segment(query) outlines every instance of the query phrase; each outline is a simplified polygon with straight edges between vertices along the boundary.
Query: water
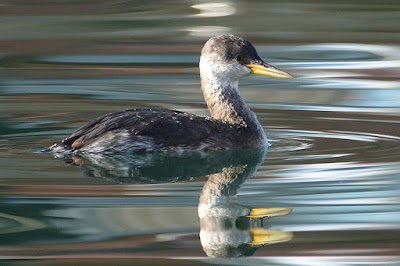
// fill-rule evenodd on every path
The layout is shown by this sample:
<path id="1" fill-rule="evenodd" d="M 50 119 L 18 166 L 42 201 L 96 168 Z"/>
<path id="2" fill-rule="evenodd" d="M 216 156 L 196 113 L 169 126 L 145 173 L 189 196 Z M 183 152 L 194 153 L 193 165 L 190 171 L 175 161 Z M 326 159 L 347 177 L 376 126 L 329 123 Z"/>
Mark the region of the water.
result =
<path id="1" fill-rule="evenodd" d="M 202 1 L 174 2 L 93 1 L 89 3 L 36 1 L 34 5 L 22 1 L 7 1 L 1 5 L 0 105 L 0 207 L 0 258 L 7 264 L 116 264 L 120 265 L 167 264 L 276 265 L 343 265 L 400 264 L 400 198 L 399 159 L 400 63 L 399 4 L 395 2 L 350 1 L 334 3 L 319 1 L 229 1 L 210 4 Z M 254 43 L 262 58 L 294 75 L 296 79 L 288 80 L 251 76 L 240 81 L 242 94 L 263 125 L 272 144 L 265 156 L 265 150 L 235 151 L 225 153 L 84 158 L 58 158 L 38 151 L 67 136 L 85 122 L 101 114 L 133 107 L 166 107 L 203 115 L 207 113 L 200 89 L 197 66 L 201 46 L 207 38 L 222 33 L 233 33 L 246 37 Z M 265 208 L 272 217 L 263 219 L 238 217 L 249 208 Z"/>

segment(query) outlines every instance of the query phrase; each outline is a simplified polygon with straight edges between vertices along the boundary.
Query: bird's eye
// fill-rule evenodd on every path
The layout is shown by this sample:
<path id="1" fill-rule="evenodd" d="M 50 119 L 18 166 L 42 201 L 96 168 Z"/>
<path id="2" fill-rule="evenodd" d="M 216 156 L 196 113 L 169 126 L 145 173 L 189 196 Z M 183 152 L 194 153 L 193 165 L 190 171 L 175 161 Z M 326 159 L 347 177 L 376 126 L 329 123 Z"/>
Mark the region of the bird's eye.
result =
<path id="1" fill-rule="evenodd" d="M 242 61 L 243 57 L 240 55 L 239 54 L 236 58 L 237 61 L 240 62 Z"/>

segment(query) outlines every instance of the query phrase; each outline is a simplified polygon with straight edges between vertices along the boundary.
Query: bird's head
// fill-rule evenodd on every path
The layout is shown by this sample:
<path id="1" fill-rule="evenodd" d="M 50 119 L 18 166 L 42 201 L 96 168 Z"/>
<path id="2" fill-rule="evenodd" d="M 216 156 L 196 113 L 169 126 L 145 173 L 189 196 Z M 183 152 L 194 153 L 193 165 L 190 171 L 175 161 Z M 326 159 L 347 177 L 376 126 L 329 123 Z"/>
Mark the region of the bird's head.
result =
<path id="1" fill-rule="evenodd" d="M 243 38 L 232 35 L 221 35 L 208 40 L 202 49 L 200 61 L 200 71 L 202 78 L 213 79 L 221 81 L 225 80 L 231 82 L 237 82 L 240 78 L 248 75 L 252 73 L 255 74 L 266 75 L 281 78 L 292 78 L 291 75 L 268 64 L 259 57 L 254 47 L 250 42 Z"/>

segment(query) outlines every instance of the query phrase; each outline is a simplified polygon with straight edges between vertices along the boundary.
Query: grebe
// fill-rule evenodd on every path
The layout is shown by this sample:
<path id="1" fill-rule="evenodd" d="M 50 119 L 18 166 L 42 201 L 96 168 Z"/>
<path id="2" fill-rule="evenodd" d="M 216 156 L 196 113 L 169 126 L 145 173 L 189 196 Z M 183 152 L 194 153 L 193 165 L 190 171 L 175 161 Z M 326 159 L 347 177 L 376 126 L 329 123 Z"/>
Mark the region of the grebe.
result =
<path id="1" fill-rule="evenodd" d="M 106 153 L 162 151 L 197 150 L 216 150 L 241 148 L 262 147 L 267 145 L 267 139 L 264 131 L 256 116 L 249 108 L 240 94 L 237 80 L 252 73 L 282 78 L 291 78 L 291 75 L 264 62 L 258 55 L 252 44 L 243 38 L 232 35 L 223 35 L 209 39 L 205 44 L 202 50 L 199 64 L 202 90 L 211 117 L 199 116 L 173 110 L 163 109 L 130 109 L 101 116 L 89 122 L 77 130 L 71 136 L 48 148 L 51 152 L 74 153 Z"/>

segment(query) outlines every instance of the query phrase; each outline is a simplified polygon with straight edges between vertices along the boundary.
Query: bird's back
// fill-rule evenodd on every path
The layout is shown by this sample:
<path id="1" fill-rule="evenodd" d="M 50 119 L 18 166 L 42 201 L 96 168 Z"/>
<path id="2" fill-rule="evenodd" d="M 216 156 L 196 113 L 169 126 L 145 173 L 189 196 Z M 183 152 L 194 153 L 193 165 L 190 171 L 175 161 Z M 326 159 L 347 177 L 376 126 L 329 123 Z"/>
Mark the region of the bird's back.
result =
<path id="1" fill-rule="evenodd" d="M 167 109 L 130 109 L 122 111 L 108 114 L 99 117 L 89 122 L 77 130 L 69 137 L 49 148 L 50 151 L 61 152 L 78 152 L 101 153 L 130 152 L 198 150 L 206 149 L 215 150 L 249 147 L 254 147 L 258 139 L 254 139 L 254 132 L 249 128 L 237 125 L 231 125 L 209 117 L 200 116 Z"/>

